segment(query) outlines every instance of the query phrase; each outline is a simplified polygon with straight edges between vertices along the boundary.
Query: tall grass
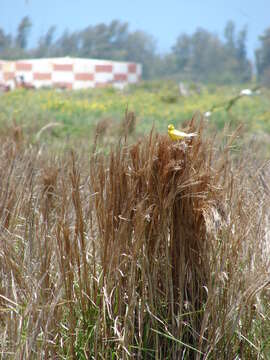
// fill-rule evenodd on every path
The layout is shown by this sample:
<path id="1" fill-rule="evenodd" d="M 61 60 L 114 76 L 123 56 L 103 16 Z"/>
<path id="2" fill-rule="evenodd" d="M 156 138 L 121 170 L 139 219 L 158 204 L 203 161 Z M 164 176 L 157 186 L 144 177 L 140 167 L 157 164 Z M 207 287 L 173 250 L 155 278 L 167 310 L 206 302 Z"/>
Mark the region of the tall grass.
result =
<path id="1" fill-rule="evenodd" d="M 256 169 L 247 150 L 232 162 L 230 154 L 237 133 L 223 140 L 223 148 L 213 139 L 206 139 L 203 133 L 203 123 L 195 124 L 192 120 L 189 125 L 191 131 L 198 131 L 199 137 L 183 142 L 172 142 L 167 135 L 158 135 L 153 131 L 133 145 L 127 144 L 125 134 L 106 156 L 94 149 L 92 154 L 77 151 L 69 154 L 51 155 L 43 148 L 26 144 L 18 127 L 1 139 L 0 164 L 1 179 L 0 188 L 0 352 L 3 359 L 268 359 L 270 351 L 269 294 L 269 195 L 267 166 Z"/>

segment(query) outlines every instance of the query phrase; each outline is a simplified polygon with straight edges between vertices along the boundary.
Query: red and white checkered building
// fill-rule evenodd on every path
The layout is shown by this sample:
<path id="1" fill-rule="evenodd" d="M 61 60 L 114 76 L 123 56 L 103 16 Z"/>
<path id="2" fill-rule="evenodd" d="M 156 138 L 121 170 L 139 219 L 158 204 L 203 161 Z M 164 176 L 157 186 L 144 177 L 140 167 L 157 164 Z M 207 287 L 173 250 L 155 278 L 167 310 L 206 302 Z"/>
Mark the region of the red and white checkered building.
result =
<path id="1" fill-rule="evenodd" d="M 0 84 L 8 85 L 11 89 L 15 87 L 15 79 L 22 80 L 27 84 L 32 85 L 36 88 L 47 87 L 74 89 L 79 89 L 101 87 L 108 85 L 121 88 L 128 84 L 136 83 L 140 80 L 142 72 L 142 68 L 141 64 L 128 62 L 121 62 L 102 60 L 65 57 L 63 58 L 32 59 L 13 61 L 4 61 L 0 60 Z"/>

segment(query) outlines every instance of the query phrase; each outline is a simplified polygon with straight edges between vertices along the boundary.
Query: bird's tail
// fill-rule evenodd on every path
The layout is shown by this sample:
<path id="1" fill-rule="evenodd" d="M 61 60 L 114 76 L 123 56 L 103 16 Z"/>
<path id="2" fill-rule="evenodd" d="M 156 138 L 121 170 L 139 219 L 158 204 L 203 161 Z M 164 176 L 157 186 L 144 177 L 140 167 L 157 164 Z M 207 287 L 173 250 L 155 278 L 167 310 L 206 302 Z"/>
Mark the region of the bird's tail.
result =
<path id="1" fill-rule="evenodd" d="M 187 137 L 194 137 L 198 135 L 197 133 L 189 133 L 185 135 L 187 135 Z"/>

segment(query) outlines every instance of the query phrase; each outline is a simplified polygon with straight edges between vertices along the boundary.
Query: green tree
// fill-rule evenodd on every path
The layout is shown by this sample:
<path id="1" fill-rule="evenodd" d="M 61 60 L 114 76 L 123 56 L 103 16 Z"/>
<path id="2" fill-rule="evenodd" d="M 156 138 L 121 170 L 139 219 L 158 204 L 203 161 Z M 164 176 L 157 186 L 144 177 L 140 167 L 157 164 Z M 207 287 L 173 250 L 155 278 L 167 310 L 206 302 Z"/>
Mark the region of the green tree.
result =
<path id="1" fill-rule="evenodd" d="M 156 45 L 154 38 L 143 31 L 136 31 L 129 34 L 127 40 L 125 49 L 126 53 L 125 60 L 129 61 L 140 62 L 143 66 L 143 76 L 146 80 L 154 77 L 157 64 Z"/>
<path id="2" fill-rule="evenodd" d="M 225 44 L 226 48 L 229 53 L 230 56 L 234 56 L 235 54 L 236 47 L 235 34 L 235 26 L 234 22 L 230 20 L 227 23 L 224 30 Z"/>
<path id="3" fill-rule="evenodd" d="M 103 23 L 94 26 L 90 26 L 80 32 L 80 36 L 81 46 L 79 52 L 80 56 L 85 57 L 91 57 L 99 59 L 109 59 L 121 61 L 133 61 L 142 63 L 143 67 L 143 75 L 145 78 L 149 78 L 153 77 L 159 64 L 159 60 L 156 54 L 156 49 L 155 40 L 148 34 L 142 31 L 138 31 L 130 32 L 127 23 L 122 23 L 116 20 L 107 25 Z"/>
<path id="4" fill-rule="evenodd" d="M 235 26 L 233 22 L 229 21 L 226 26 L 224 32 L 225 41 L 222 41 L 217 35 L 213 34 L 206 30 L 201 28 L 197 29 L 194 34 L 190 35 L 183 34 L 178 37 L 176 43 L 172 48 L 172 52 L 175 57 L 178 76 L 180 79 L 207 82 L 216 82 L 223 83 L 242 82 L 250 80 L 251 74 L 251 65 L 247 58 L 246 47 L 247 29 L 245 28 L 237 35 L 235 31 Z"/>
<path id="5" fill-rule="evenodd" d="M 224 67 L 224 60 L 225 56 L 224 47 L 218 37 L 199 27 L 193 35 L 180 35 L 177 40 L 175 45 L 172 50 L 176 58 L 176 62 L 180 78 L 196 81 L 218 81 L 222 72 L 222 68 Z"/>
<path id="6" fill-rule="evenodd" d="M 79 54 L 80 40 L 80 36 L 79 32 L 71 32 L 71 33 L 67 30 L 66 29 L 63 33 L 50 48 L 51 48 L 51 56 L 78 56 Z"/>
<path id="7" fill-rule="evenodd" d="M 8 48 L 9 48 L 11 41 L 11 37 L 10 35 L 6 35 L 3 29 L 1 27 L 0 30 L 0 52 L 2 53 Z"/>
<path id="8" fill-rule="evenodd" d="M 239 33 L 237 38 L 236 47 L 236 56 L 239 61 L 243 63 L 246 61 L 247 55 L 246 47 L 247 35 L 247 27 L 244 27 Z"/>
<path id="9" fill-rule="evenodd" d="M 194 75 L 195 79 L 193 80 L 206 81 L 215 81 L 219 76 L 222 69 L 223 64 L 222 49 L 222 45 L 218 37 L 203 29 L 198 29 L 193 35 L 191 40 L 192 46 L 191 70 Z"/>
<path id="10" fill-rule="evenodd" d="M 109 25 L 102 23 L 95 26 L 90 26 L 85 29 L 80 33 L 81 43 L 80 53 L 82 57 L 105 58 L 115 60 L 119 60 L 123 59 L 126 55 L 125 47 L 128 34 L 128 23 L 122 23 L 114 19 Z"/>
<path id="11" fill-rule="evenodd" d="M 247 25 L 241 30 L 237 33 L 236 28 L 234 22 L 230 20 L 226 24 L 224 32 L 226 57 L 225 62 L 225 70 L 227 78 L 231 81 L 238 82 L 246 82 L 251 80 L 252 73 L 252 69 L 251 62 L 248 60 L 247 55 L 246 45 L 247 39 Z"/>
<path id="12" fill-rule="evenodd" d="M 238 73 L 240 77 L 240 81 L 245 82 L 250 81 L 251 79 L 252 69 L 251 64 L 247 57 L 246 43 L 247 41 L 247 27 L 244 27 L 238 34 L 237 40 L 236 43 L 236 58 L 238 62 Z"/>
<path id="13" fill-rule="evenodd" d="M 259 37 L 260 42 L 260 46 L 256 51 L 256 65 L 258 77 L 259 80 L 266 85 L 270 86 L 270 28 L 267 28 L 264 33 L 264 34 Z"/>
<path id="14" fill-rule="evenodd" d="M 56 27 L 55 26 L 51 26 L 48 30 L 44 36 L 40 37 L 37 48 L 35 49 L 34 54 L 36 57 L 40 57 L 51 56 L 52 52 L 53 42 L 54 36 L 56 29 Z"/>
<path id="15" fill-rule="evenodd" d="M 28 38 L 32 25 L 32 24 L 29 17 L 27 16 L 25 16 L 21 21 L 17 29 L 16 44 L 20 49 L 26 49 L 27 45 Z"/>
<path id="16" fill-rule="evenodd" d="M 187 72 L 188 70 L 188 66 L 189 66 L 192 55 L 192 43 L 191 38 L 190 36 L 186 34 L 182 34 L 177 38 L 176 43 L 172 48 L 172 51 L 176 58 L 176 62 L 178 70 L 180 71 Z"/>

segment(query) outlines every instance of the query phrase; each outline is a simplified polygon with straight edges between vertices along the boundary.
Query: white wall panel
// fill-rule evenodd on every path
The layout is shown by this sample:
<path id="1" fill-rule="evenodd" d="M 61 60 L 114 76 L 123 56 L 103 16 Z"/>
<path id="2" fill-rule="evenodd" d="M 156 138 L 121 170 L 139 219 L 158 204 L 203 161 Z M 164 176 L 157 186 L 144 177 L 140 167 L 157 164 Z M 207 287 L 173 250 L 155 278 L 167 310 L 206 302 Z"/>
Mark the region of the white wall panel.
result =
<path id="1" fill-rule="evenodd" d="M 48 87 L 52 87 L 52 81 L 50 80 L 35 80 L 34 79 L 33 84 L 36 88 Z"/>
<path id="2" fill-rule="evenodd" d="M 97 72 L 99 73 L 95 73 L 95 82 L 97 83 L 101 83 L 112 82 L 113 80 L 113 73 Z"/>
<path id="3" fill-rule="evenodd" d="M 94 73 L 95 67 L 94 63 L 90 61 L 86 60 L 84 60 L 78 59 L 80 60 L 75 60 L 74 65 L 73 71 L 76 73 Z"/>
<path id="4" fill-rule="evenodd" d="M 116 73 L 125 73 L 125 75 L 128 71 L 128 65 L 127 63 L 123 63 L 119 62 L 120 63 L 114 62 L 113 65 L 113 72 Z"/>
<path id="5" fill-rule="evenodd" d="M 49 60 L 53 63 L 58 64 L 73 64 L 75 59 L 77 58 L 64 57 L 60 57 L 62 58 L 52 58 Z"/>
<path id="6" fill-rule="evenodd" d="M 138 80 L 138 78 L 136 74 L 128 74 L 128 83 L 136 83 Z"/>
<path id="7" fill-rule="evenodd" d="M 58 82 L 73 83 L 74 79 L 74 74 L 73 72 L 63 71 L 53 71 L 52 74 L 52 81 L 54 82 Z"/>
<path id="8" fill-rule="evenodd" d="M 137 64 L 136 68 L 136 72 L 139 77 L 143 76 L 142 75 L 142 65 L 141 64 Z"/>
<path id="9" fill-rule="evenodd" d="M 0 81 L 12 86 L 14 83 L 14 76 L 18 76 L 23 75 L 25 82 L 30 83 L 38 88 L 44 86 L 65 86 L 70 89 L 72 88 L 77 89 L 99 86 L 114 85 L 115 87 L 122 88 L 128 83 L 135 83 L 140 79 L 142 71 L 142 66 L 136 63 L 116 62 L 105 60 L 87 59 L 77 58 L 64 57 L 60 58 L 34 59 L 20 60 L 16 62 L 12 61 L 0 61 L 1 66 L 0 67 Z"/>
<path id="10" fill-rule="evenodd" d="M 33 83 L 33 72 L 25 71 L 16 71 L 15 75 L 19 81 L 19 77 L 21 77 L 22 76 L 25 82 L 28 83 Z"/>
<path id="11" fill-rule="evenodd" d="M 3 71 L 6 72 L 14 72 L 15 70 L 15 62 L 11 61 L 8 61 L 4 63 L 3 66 Z"/>
<path id="12" fill-rule="evenodd" d="M 42 73 L 50 73 L 53 69 L 52 62 L 48 61 L 46 59 L 44 60 L 33 61 L 33 72 Z"/>
<path id="13" fill-rule="evenodd" d="M 94 88 L 95 84 L 94 81 L 75 81 L 73 85 L 73 89 L 76 90 L 81 89 Z"/>

